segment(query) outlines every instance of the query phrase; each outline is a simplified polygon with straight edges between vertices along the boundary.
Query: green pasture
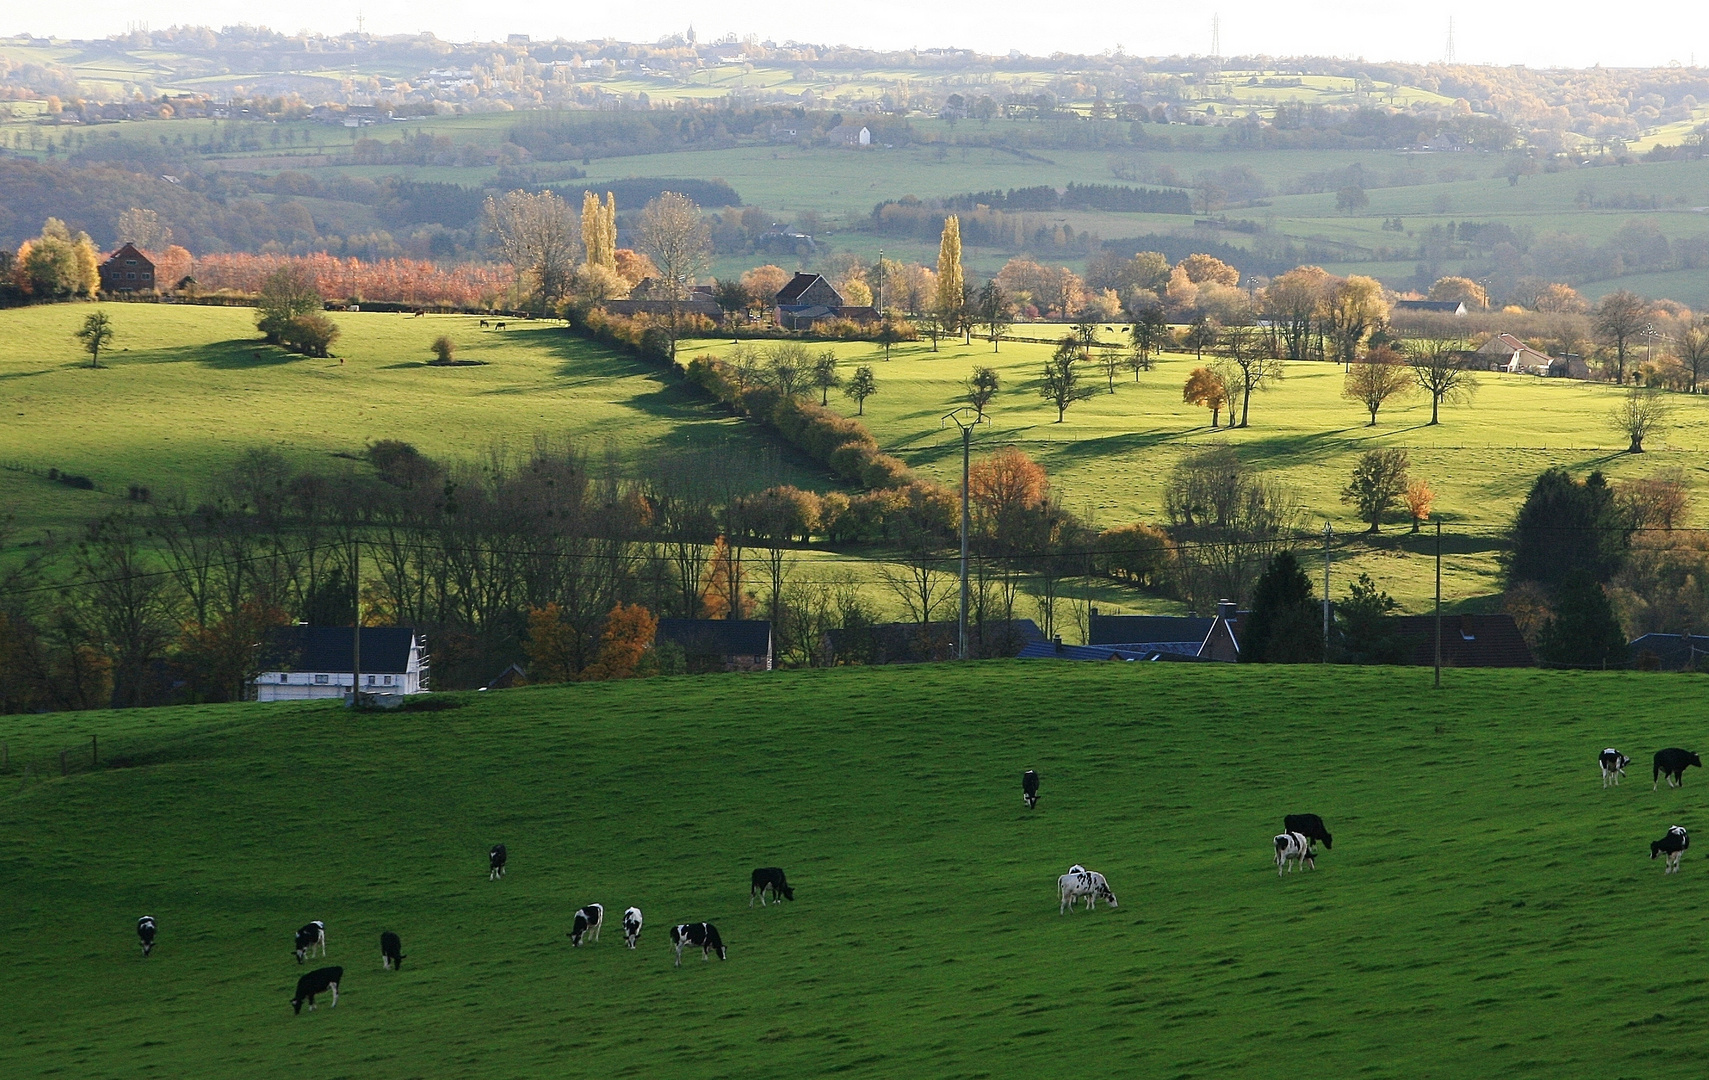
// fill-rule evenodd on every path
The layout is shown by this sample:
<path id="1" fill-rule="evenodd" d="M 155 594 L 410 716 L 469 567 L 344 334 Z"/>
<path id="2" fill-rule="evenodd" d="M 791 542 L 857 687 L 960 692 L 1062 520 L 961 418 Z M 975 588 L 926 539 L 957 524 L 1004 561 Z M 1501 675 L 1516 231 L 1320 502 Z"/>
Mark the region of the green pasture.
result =
<path id="1" fill-rule="evenodd" d="M 1118 371 L 1113 395 L 1099 364 L 1080 366 L 1092 396 L 1071 406 L 1060 424 L 1054 406 L 1039 396 L 1040 371 L 1053 345 L 1004 342 L 999 353 L 977 338 L 971 347 L 945 340 L 935 355 L 926 341 L 895 346 L 887 363 L 881 346 L 862 343 L 835 346 L 845 379 L 857 364 L 872 365 L 880 390 L 866 402 L 864 421 L 883 445 L 929 477 L 958 486 L 961 436 L 940 419 L 960 402 L 962 383 L 977 364 L 997 368 L 1003 385 L 975 439 L 976 453 L 1017 445 L 1046 467 L 1066 506 L 1106 527 L 1137 520 L 1162 521 L 1162 492 L 1170 471 L 1187 453 L 1224 442 L 1299 494 L 1305 527 L 1320 531 L 1327 519 L 1342 536 L 1367 527 L 1338 498 L 1360 454 L 1372 448 L 1406 448 L 1414 475 L 1426 477 L 1437 494 L 1436 510 L 1448 532 L 1444 595 L 1456 601 L 1499 591 L 1498 539 L 1539 472 L 1558 464 L 1582 474 L 1596 468 L 1619 480 L 1678 468 L 1701 497 L 1709 488 L 1709 399 L 1671 395 L 1674 414 L 1644 455 L 1631 455 L 1606 421 L 1621 391 L 1606 385 L 1500 374 L 1478 375 L 1479 391 L 1470 405 L 1444 407 L 1440 425 L 1430 427 L 1428 397 L 1411 397 L 1383 408 L 1373 429 L 1361 405 L 1341 399 L 1344 377 L 1339 364 L 1289 362 L 1283 381 L 1253 397 L 1248 429 L 1211 429 L 1209 412 L 1181 401 L 1181 386 L 1198 361 L 1190 354 L 1168 354 L 1136 381 L 1130 368 Z M 1411 610 L 1426 610 L 1434 591 L 1433 539 L 1409 536 L 1397 517 L 1378 542 L 1354 546 L 1335 565 L 1368 572 Z M 1016 324 L 1012 334 L 1055 340 L 1068 328 L 1050 324 Z M 686 345 L 681 356 L 728 352 L 728 341 Z M 832 406 L 852 415 L 853 403 L 833 397 Z M 1121 340 L 1119 328 L 1106 326 L 1101 340 Z"/>
<path id="2" fill-rule="evenodd" d="M 1111 1075 L 1369 1078 L 1695 1075 L 1709 1005 L 1695 966 L 1705 957 L 1707 866 L 1694 847 L 1675 876 L 1648 859 L 1647 844 L 1676 824 L 1701 833 L 1704 777 L 1693 769 L 1683 790 L 1643 791 L 1640 768 L 1660 746 L 1700 747 L 1706 718 L 1695 675 L 1450 670 L 1436 692 L 1426 670 L 1065 664 L 1045 661 L 686 678 L 465 694 L 454 711 L 353 715 L 334 705 L 244 705 L 4 718 L 12 765 L 0 779 L 0 957 L 20 991 L 8 1006 L 7 1076 L 508 1077 L 523 1075 L 726 1077 L 1034 1076 L 1076 1059 Z M 311 918 L 326 922 L 329 965 L 345 968 L 339 1005 L 292 1016 L 291 932 Z M 1276 875 L 1270 839 L 1290 812 L 1321 813 L 1336 838 L 1312 871 Z M 1058 916 L 1056 878 L 1076 861 L 1105 874 L 1121 904 Z M 719 926 L 729 959 L 670 961 L 668 925 L 705 919 Z M 796 901 L 749 909 L 749 869 L 784 866 Z M 566 936 L 574 909 L 594 901 L 608 911 L 602 942 L 572 949 Z M 1611 744 L 1636 759 L 1624 786 L 1603 790 L 1594 755 Z M 98 735 L 104 766 L 58 777 L 57 748 L 83 752 Z M 625 950 L 617 922 L 631 903 L 647 918 L 638 951 Z M 380 932 L 398 932 L 407 958 L 399 973 L 380 970 Z M 1030 766 L 1043 777 L 1041 805 L 1027 812 L 1015 781 Z M 143 913 L 159 922 L 156 952 L 142 959 L 133 928 Z M 507 878 L 488 882 L 485 851 L 500 841 L 510 850 Z"/>
<path id="3" fill-rule="evenodd" d="M 26 532 L 75 524 L 120 505 L 130 484 L 142 484 L 158 494 L 195 488 L 249 446 L 273 448 L 299 464 L 320 461 L 329 470 L 344 466 L 330 455 L 359 453 L 369 441 L 403 438 L 432 456 L 476 462 L 497 449 L 524 454 L 537 436 L 574 440 L 594 454 L 608 446 L 629 458 L 663 450 L 750 454 L 769 473 L 793 482 L 822 485 L 821 473 L 793 454 L 780 455 L 758 430 L 721 413 L 684 388 L 663 383 L 654 369 L 567 334 L 559 323 L 510 321 L 506 332 L 481 331 L 477 317 L 331 312 L 343 332 L 331 360 L 308 359 L 264 345 L 255 331 L 253 309 L 107 303 L 119 335 L 98 370 L 90 370 L 71 335 L 93 305 L 50 305 L 0 311 L 0 500 Z M 442 333 L 454 339 L 458 357 L 482 366 L 430 368 L 430 343 Z M 74 491 L 45 479 L 49 467 L 91 477 L 99 491 Z"/>

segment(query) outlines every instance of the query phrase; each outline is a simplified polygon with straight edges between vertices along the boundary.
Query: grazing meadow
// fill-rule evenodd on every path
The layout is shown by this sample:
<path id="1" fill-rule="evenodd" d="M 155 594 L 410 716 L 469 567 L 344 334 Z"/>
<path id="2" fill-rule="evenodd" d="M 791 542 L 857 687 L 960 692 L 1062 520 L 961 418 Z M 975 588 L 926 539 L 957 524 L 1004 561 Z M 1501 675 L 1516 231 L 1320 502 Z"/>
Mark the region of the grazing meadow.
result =
<path id="1" fill-rule="evenodd" d="M 819 670 L 522 689 L 452 697 L 448 711 L 352 714 L 333 704 L 240 705 L 7 718 L 8 766 L 0 775 L 1 961 L 19 989 L 9 1007 L 8 1076 L 495 1077 L 542 1073 L 711 1077 L 1029 1076 L 1075 1057 L 1116 1075 L 1286 1077 L 1638 1076 L 1692 1072 L 1706 1057 L 1691 1035 L 1709 1021 L 1702 981 L 1707 867 L 1695 848 L 1671 877 L 1646 847 L 1672 824 L 1702 831 L 1705 775 L 1690 770 L 1682 790 L 1644 791 L 1641 773 L 1658 747 L 1699 747 L 1706 719 L 1696 675 L 1451 670 L 1435 692 L 1427 670 L 996 662 L 942 667 Z M 329 963 L 346 969 L 338 1006 L 292 1017 L 292 931 L 312 918 L 326 921 Z M 1277 877 L 1269 840 L 1291 812 L 1321 813 L 1336 839 L 1311 870 Z M 1106 875 L 1121 905 L 1058 915 L 1055 879 L 1076 861 Z M 668 925 L 706 919 L 720 927 L 729 960 L 670 962 Z M 749 870 L 784 866 L 797 900 L 761 910 L 746 903 Z M 610 923 L 600 943 L 573 950 L 566 935 L 576 907 L 603 902 Z M 1602 789 L 1595 755 L 1612 744 L 1636 761 L 1622 787 Z M 615 924 L 630 903 L 647 916 L 639 950 L 627 952 Z M 97 735 L 101 765 L 58 776 L 56 749 L 86 754 Z M 401 934 L 403 970 L 381 971 L 379 933 Z M 1026 811 L 1017 779 L 1030 766 L 1044 777 L 1040 807 Z M 160 923 L 155 954 L 143 960 L 133 928 L 143 913 Z M 488 882 L 486 849 L 502 841 L 511 853 L 507 878 Z"/>

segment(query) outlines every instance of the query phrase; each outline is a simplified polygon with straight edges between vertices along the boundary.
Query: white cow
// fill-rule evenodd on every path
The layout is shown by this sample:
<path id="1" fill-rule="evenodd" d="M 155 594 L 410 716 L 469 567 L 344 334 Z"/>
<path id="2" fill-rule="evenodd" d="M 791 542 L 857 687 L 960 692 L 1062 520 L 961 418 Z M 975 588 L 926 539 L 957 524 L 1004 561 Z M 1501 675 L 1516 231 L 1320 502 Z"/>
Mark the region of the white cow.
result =
<path id="1" fill-rule="evenodd" d="M 1297 832 L 1285 832 L 1274 837 L 1275 856 L 1279 877 L 1283 874 L 1290 861 L 1294 863 L 1296 869 L 1303 867 L 1315 869 L 1314 855 L 1307 837 Z"/>
<path id="2" fill-rule="evenodd" d="M 1086 897 L 1087 910 L 1093 910 L 1101 897 L 1111 908 L 1119 907 L 1118 902 L 1101 873 L 1089 871 L 1076 863 L 1067 873 L 1059 877 L 1059 915 L 1071 909 L 1081 897 Z"/>

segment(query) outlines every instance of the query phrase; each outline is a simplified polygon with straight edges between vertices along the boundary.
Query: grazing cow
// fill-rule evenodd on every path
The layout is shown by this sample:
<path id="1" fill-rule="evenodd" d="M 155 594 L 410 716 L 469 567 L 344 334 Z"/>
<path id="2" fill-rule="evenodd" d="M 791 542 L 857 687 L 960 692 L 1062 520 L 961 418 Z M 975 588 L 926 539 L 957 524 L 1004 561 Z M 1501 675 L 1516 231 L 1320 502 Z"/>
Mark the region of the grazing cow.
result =
<path id="1" fill-rule="evenodd" d="M 382 932 L 380 940 L 383 963 L 383 968 L 387 970 L 401 970 L 401 962 L 405 957 L 401 952 L 401 942 L 399 936 L 392 932 Z"/>
<path id="2" fill-rule="evenodd" d="M 594 942 L 598 941 L 603 921 L 603 906 L 596 903 L 580 908 L 574 916 L 572 931 L 568 934 L 572 939 L 572 946 L 579 947 L 585 937 Z"/>
<path id="3" fill-rule="evenodd" d="M 1073 908 L 1081 897 L 1085 897 L 1088 911 L 1095 909 L 1098 899 L 1103 899 L 1110 908 L 1117 908 L 1119 904 L 1101 873 L 1089 871 L 1079 864 L 1074 864 L 1067 873 L 1059 877 L 1059 915 Z"/>
<path id="4" fill-rule="evenodd" d="M 149 956 L 154 946 L 156 933 L 156 924 L 153 916 L 144 916 L 138 919 L 137 932 L 141 944 L 142 952 L 145 958 Z"/>
<path id="5" fill-rule="evenodd" d="M 338 988 L 342 978 L 342 967 L 324 967 L 313 970 L 301 977 L 298 982 L 295 995 L 291 1003 L 295 1014 L 301 1014 L 303 1002 L 307 1002 L 312 1012 L 316 1007 L 315 996 L 330 991 L 333 998 L 332 1007 L 336 1007 L 338 995 Z"/>
<path id="6" fill-rule="evenodd" d="M 1038 801 L 1038 796 L 1040 780 L 1038 774 L 1035 770 L 1029 769 L 1024 772 L 1022 777 L 1023 787 L 1023 800 L 1030 809 L 1035 808 Z"/>
<path id="7" fill-rule="evenodd" d="M 1284 817 L 1284 832 L 1304 835 L 1308 841 L 1321 841 L 1327 849 L 1332 849 L 1332 839 L 1320 816 L 1315 814 L 1291 814 Z"/>
<path id="8" fill-rule="evenodd" d="M 504 877 L 507 856 L 505 845 L 497 844 L 489 851 L 489 881 Z"/>
<path id="9" fill-rule="evenodd" d="M 1650 846 L 1652 861 L 1660 854 L 1665 854 L 1665 864 L 1664 873 L 1676 873 L 1682 853 L 1689 847 L 1689 838 L 1686 828 L 1675 826 L 1669 828 L 1668 832 L 1661 840 L 1652 842 Z"/>
<path id="10" fill-rule="evenodd" d="M 727 958 L 726 949 L 715 926 L 709 923 L 702 922 L 675 925 L 671 928 L 670 935 L 671 942 L 675 950 L 675 967 L 681 967 L 681 956 L 685 946 L 700 946 L 703 951 L 703 961 L 707 961 L 715 950 L 721 961 Z"/>
<path id="11" fill-rule="evenodd" d="M 632 949 L 636 948 L 643 924 L 642 911 L 637 907 L 631 906 L 624 911 L 622 923 L 627 948 Z"/>
<path id="12" fill-rule="evenodd" d="M 751 875 L 750 909 L 757 896 L 762 906 L 766 906 L 766 895 L 769 889 L 773 901 L 781 897 L 793 901 L 793 888 L 787 883 L 784 871 L 780 867 L 755 868 Z"/>
<path id="13" fill-rule="evenodd" d="M 326 945 L 324 925 L 322 921 L 317 920 L 309 923 L 295 933 L 295 954 L 300 965 L 306 957 L 314 955 L 317 946 L 322 957 L 326 954 Z"/>
<path id="14" fill-rule="evenodd" d="M 1314 855 L 1311 849 L 1310 840 L 1303 834 L 1296 832 L 1285 832 L 1274 837 L 1275 856 L 1279 877 L 1283 874 L 1290 861 L 1294 863 L 1295 870 L 1302 867 L 1315 869 Z"/>
<path id="15" fill-rule="evenodd" d="M 1690 766 L 1703 767 L 1698 754 L 1679 748 L 1668 748 L 1656 752 L 1653 761 L 1653 780 L 1652 791 L 1656 790 L 1661 776 L 1665 775 L 1671 787 L 1683 787 L 1683 771 Z"/>
<path id="16" fill-rule="evenodd" d="M 1631 759 L 1620 753 L 1614 748 L 1607 748 L 1599 756 L 1599 761 L 1601 768 L 1603 787 L 1618 786 L 1620 780 L 1624 775 L 1624 768 L 1631 763 Z"/>

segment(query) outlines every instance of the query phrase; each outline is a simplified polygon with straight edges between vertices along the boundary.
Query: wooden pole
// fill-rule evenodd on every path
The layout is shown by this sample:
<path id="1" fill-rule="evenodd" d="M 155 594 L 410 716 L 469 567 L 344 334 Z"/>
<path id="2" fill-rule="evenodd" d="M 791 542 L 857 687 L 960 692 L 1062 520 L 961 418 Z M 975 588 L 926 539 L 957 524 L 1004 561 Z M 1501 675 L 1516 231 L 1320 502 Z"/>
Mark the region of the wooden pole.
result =
<path id="1" fill-rule="evenodd" d="M 1435 637 L 1434 660 L 1434 688 L 1441 688 L 1442 644 L 1441 589 L 1441 522 L 1439 517 L 1436 521 L 1435 589 Z"/>
<path id="2" fill-rule="evenodd" d="M 359 707 L 360 682 L 361 678 L 360 640 L 360 628 L 359 544 L 353 540 L 351 551 L 353 613 L 353 654 L 352 658 L 353 678 L 351 701 L 351 708 Z"/>

